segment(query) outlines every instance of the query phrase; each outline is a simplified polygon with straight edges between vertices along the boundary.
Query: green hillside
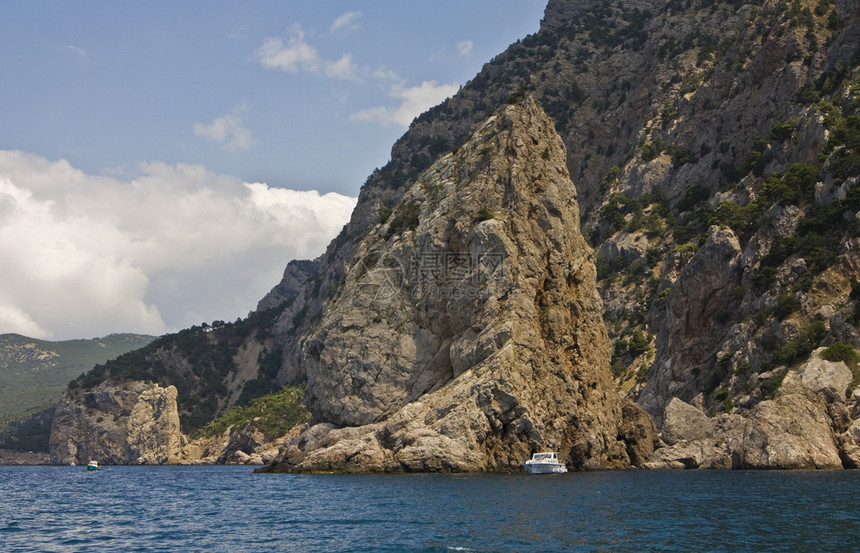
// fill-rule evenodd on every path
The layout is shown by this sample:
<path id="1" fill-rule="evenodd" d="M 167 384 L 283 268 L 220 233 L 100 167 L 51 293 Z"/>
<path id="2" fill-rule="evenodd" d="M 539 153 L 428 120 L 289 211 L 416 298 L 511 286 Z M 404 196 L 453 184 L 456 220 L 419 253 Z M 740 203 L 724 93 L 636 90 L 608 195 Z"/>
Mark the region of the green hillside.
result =
<path id="1" fill-rule="evenodd" d="M 2 334 L 0 338 L 0 432 L 5 429 L 10 421 L 22 419 L 53 406 L 59 399 L 69 382 L 96 365 L 149 344 L 156 337 L 136 334 L 114 334 L 101 338 L 60 341 L 54 342 L 34 339 L 14 334 Z"/>

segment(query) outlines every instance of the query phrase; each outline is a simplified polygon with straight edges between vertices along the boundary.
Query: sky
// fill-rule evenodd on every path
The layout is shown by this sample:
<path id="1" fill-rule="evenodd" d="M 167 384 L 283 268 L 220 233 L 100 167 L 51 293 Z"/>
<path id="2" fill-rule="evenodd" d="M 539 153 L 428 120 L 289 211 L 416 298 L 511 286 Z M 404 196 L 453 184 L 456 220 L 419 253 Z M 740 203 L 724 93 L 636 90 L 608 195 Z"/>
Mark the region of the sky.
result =
<path id="1" fill-rule="evenodd" d="M 318 257 L 347 221 L 366 177 L 389 161 L 391 147 L 416 116 L 449 97 L 510 44 L 538 30 L 546 0 L 326 1 L 315 0 L 183 1 L 14 0 L 0 4 L 0 331 L 51 340 L 98 337 L 119 331 L 161 335 L 200 323 L 244 317 L 279 280 L 288 260 Z"/>

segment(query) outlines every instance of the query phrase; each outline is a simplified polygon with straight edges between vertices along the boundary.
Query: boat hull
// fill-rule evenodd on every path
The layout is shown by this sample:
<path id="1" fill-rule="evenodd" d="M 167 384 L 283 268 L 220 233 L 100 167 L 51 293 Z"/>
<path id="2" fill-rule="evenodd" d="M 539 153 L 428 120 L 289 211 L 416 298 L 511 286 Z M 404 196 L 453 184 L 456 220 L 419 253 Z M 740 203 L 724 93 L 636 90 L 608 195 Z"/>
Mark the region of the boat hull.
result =
<path id="1" fill-rule="evenodd" d="M 527 474 L 559 474 L 568 472 L 564 464 L 556 463 L 525 463 L 525 469 Z"/>

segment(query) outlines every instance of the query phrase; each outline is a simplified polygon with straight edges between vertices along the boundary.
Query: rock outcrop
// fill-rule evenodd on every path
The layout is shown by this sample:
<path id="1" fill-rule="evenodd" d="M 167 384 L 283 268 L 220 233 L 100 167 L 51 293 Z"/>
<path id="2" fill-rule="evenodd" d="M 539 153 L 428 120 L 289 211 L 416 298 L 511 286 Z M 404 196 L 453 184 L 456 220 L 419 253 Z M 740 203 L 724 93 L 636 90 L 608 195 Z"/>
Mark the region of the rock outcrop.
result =
<path id="1" fill-rule="evenodd" d="M 292 302 L 299 294 L 303 285 L 308 281 L 316 277 L 319 270 L 319 265 L 318 261 L 304 260 L 294 260 L 289 262 L 284 272 L 281 280 L 264 298 L 259 301 L 256 310 L 263 311 L 276 308 L 286 303 Z"/>
<path id="2" fill-rule="evenodd" d="M 645 464 L 651 468 L 725 468 L 754 469 L 830 469 L 857 466 L 859 441 L 857 416 L 860 412 L 857 394 L 846 400 L 846 391 L 852 380 L 851 372 L 843 362 L 831 362 L 820 358 L 822 348 L 815 352 L 810 360 L 796 369 L 788 371 L 774 398 L 762 401 L 744 414 L 723 414 L 711 419 L 695 407 L 675 398 L 667 406 L 664 413 L 662 437 L 666 445 L 656 451 L 654 461 Z"/>
<path id="3" fill-rule="evenodd" d="M 678 397 L 689 403 L 703 387 L 701 380 L 695 377 L 695 370 L 715 354 L 723 335 L 719 330 L 720 313 L 729 313 L 736 303 L 735 288 L 741 277 L 741 249 L 732 230 L 711 227 L 705 242 L 683 269 L 669 291 L 665 314 L 657 338 L 657 357 L 652 366 L 649 380 L 638 401 L 659 424 L 668 400 Z"/>
<path id="4" fill-rule="evenodd" d="M 177 390 L 172 386 L 163 388 L 155 384 L 131 381 L 123 385 L 102 384 L 89 391 L 81 392 L 80 397 L 72 391 L 66 393 L 57 406 L 51 436 L 51 462 L 57 464 L 86 463 L 94 459 L 106 464 L 164 464 L 179 463 L 185 439 L 181 432 L 176 400 Z"/>
<path id="5" fill-rule="evenodd" d="M 225 358 L 206 356 L 228 342 L 201 328 L 192 352 L 164 346 L 144 370 L 111 375 L 178 385 L 182 417 L 203 424 L 238 400 L 278 384 L 307 382 L 313 425 L 286 445 L 275 468 L 286 470 L 505 470 L 536 446 L 557 447 L 579 468 L 655 465 L 682 467 L 827 467 L 860 465 L 859 400 L 842 397 L 844 379 L 796 369 L 816 347 L 837 343 L 860 349 L 860 211 L 858 119 L 860 22 L 856 2 L 761 2 L 671 3 L 642 0 L 613 2 L 549 0 L 540 31 L 511 45 L 454 96 L 418 117 L 392 148 L 391 162 L 368 177 L 349 223 L 312 265 L 290 264 L 279 287 L 259 305 L 259 322 L 232 335 L 261 336 L 260 349 L 243 348 L 249 370 L 266 360 L 266 374 L 233 370 Z M 238 458 L 254 439 L 214 441 L 204 458 Z M 217 404 L 200 400 L 213 372 L 227 379 Z M 647 411 L 618 399 L 605 373 L 610 364 L 620 387 Z M 535 97 L 550 120 L 532 106 L 500 107 L 526 93 Z M 597 299 L 589 251 L 575 229 L 580 225 L 597 254 Z M 657 452 L 651 415 L 665 440 Z M 701 427 L 681 420 L 690 415 Z"/>
<path id="6" fill-rule="evenodd" d="M 180 430 L 180 419 L 177 407 L 177 389 L 173 386 L 166 387 L 134 381 L 127 381 L 121 384 L 106 382 L 89 391 L 66 392 L 57 407 L 50 439 L 50 463 L 55 464 L 83 464 L 95 459 L 103 464 L 148 465 L 177 464 L 242 464 L 261 465 L 272 461 L 286 437 L 267 438 L 262 432 L 231 427 L 218 435 L 189 439 Z M 0 465 L 7 460 L 0 454 Z"/>
<path id="7" fill-rule="evenodd" d="M 41 452 L 29 452 L 4 449 L 0 449 L 0 466 L 15 466 L 38 465 L 45 465 L 49 464 L 50 460 L 49 454 Z"/>
<path id="8" fill-rule="evenodd" d="M 306 338 L 303 353 L 308 379 L 306 401 L 313 417 L 311 427 L 285 448 L 274 469 L 296 471 L 500 471 L 516 469 L 535 449 L 556 448 L 574 469 L 630 467 L 627 443 L 621 438 L 625 403 L 615 394 L 608 371 L 609 343 L 603 325 L 591 251 L 580 234 L 576 194 L 565 167 L 565 150 L 551 122 L 530 98 L 489 118 L 460 149 L 442 158 L 412 184 L 401 204 L 382 215 L 380 222 L 363 240 L 338 296 L 331 300 L 316 332 Z M 628 417 L 640 425 L 628 434 L 632 445 L 653 442 L 653 426 L 639 418 L 640 409 L 627 402 Z"/>

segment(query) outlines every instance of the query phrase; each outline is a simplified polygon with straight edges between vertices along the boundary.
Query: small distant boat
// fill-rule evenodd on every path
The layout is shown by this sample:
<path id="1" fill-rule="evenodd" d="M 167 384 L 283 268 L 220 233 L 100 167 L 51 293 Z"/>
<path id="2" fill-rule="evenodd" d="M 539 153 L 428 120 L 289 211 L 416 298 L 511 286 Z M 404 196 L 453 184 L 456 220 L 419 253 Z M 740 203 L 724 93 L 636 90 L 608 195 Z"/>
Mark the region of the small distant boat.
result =
<path id="1" fill-rule="evenodd" d="M 541 452 L 533 454 L 531 459 L 525 462 L 524 466 L 527 474 L 553 474 L 566 473 L 567 469 L 565 464 L 560 462 L 558 456 L 558 452 Z"/>
<path id="2" fill-rule="evenodd" d="M 87 470 L 90 471 L 97 471 L 101 469 L 100 465 L 99 465 L 98 461 L 90 461 L 88 465 L 87 466 Z"/>

